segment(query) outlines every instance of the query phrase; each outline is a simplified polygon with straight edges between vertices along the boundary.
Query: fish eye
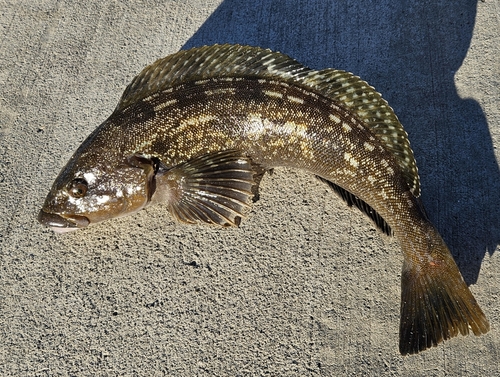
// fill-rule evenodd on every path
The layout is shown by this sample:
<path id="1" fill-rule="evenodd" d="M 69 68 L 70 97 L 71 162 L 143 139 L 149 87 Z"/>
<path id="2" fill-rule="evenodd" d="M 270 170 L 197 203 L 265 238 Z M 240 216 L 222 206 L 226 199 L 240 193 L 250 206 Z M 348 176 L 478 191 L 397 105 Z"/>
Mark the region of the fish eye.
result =
<path id="1" fill-rule="evenodd" d="M 68 187 L 68 191 L 69 195 L 75 198 L 81 198 L 85 195 L 87 191 L 88 185 L 86 180 L 81 178 L 77 178 L 72 181 L 71 182 Z"/>

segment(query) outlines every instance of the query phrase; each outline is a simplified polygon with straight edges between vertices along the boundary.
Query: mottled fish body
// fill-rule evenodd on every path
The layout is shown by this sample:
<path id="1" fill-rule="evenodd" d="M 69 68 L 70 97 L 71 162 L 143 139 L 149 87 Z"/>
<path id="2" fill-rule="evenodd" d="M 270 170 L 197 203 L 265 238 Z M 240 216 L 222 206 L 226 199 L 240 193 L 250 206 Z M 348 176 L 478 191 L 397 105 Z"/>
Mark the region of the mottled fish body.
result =
<path id="1" fill-rule="evenodd" d="M 155 202 L 166 202 L 173 217 L 184 223 L 210 223 L 225 226 L 238 225 L 250 208 L 262 175 L 266 170 L 281 166 L 299 168 L 312 173 L 333 188 L 350 205 L 355 205 L 368 215 L 386 233 L 395 235 L 401 244 L 404 256 L 400 332 L 400 350 L 402 354 L 415 353 L 459 334 L 482 334 L 489 330 L 488 322 L 462 278 L 449 250 L 427 217 L 421 203 L 418 172 L 406 133 L 392 110 L 376 91 L 365 82 L 349 73 L 330 69 L 315 72 L 283 54 L 263 49 L 236 45 L 215 45 L 178 52 L 147 67 L 129 85 L 112 115 L 86 139 L 56 179 L 39 216 L 40 222 L 60 232 L 78 229 L 96 222 L 133 213 Z"/>

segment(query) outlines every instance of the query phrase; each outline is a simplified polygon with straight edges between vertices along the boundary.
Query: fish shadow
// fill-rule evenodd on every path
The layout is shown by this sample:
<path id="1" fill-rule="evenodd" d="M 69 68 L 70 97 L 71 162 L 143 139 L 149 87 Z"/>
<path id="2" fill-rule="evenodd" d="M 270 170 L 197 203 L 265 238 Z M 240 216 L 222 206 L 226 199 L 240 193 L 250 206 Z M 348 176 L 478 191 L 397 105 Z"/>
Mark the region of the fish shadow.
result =
<path id="1" fill-rule="evenodd" d="M 212 14 L 182 48 L 218 43 L 238 43 L 270 48 L 287 54 L 313 69 L 333 68 L 344 69 L 362 77 L 381 92 L 395 110 L 409 135 L 419 168 L 423 192 L 422 197 L 429 216 L 448 244 L 467 283 L 476 283 L 485 253 L 492 254 L 500 241 L 500 173 L 486 119 L 479 105 L 474 99 L 460 99 L 454 82 L 455 74 L 462 64 L 470 46 L 475 20 L 477 3 L 466 0 L 452 2 L 421 2 L 417 4 L 384 0 L 374 3 L 370 0 L 343 1 L 303 0 L 278 0 L 254 2 L 243 0 L 225 0 Z"/>

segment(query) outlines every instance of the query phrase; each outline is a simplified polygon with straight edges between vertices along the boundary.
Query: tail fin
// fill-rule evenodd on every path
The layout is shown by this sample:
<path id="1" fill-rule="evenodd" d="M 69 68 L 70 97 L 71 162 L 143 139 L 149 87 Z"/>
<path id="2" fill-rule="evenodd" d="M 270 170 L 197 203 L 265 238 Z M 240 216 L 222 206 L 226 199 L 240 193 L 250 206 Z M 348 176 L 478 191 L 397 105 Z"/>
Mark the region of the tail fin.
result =
<path id="1" fill-rule="evenodd" d="M 471 329 L 475 335 L 486 334 L 489 330 L 489 323 L 463 279 L 451 254 L 436 230 L 432 229 L 432 249 L 424 262 L 414 254 L 412 258 L 406 253 L 402 274 L 401 316 L 400 323 L 400 340 L 399 347 L 401 355 L 414 354 L 436 345 L 441 342 L 456 336 L 459 332 L 463 335 L 467 335 Z"/>

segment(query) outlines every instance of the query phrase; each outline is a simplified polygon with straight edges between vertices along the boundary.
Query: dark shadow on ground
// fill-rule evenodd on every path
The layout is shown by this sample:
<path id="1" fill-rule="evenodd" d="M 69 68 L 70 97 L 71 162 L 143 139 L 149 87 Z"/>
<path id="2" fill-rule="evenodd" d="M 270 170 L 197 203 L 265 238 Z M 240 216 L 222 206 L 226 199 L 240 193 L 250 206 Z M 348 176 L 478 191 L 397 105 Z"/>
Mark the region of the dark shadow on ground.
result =
<path id="1" fill-rule="evenodd" d="M 423 191 L 423 199 L 429 215 L 449 245 L 468 284 L 477 280 L 482 260 L 486 252 L 492 253 L 500 241 L 500 172 L 494 155 L 491 137 L 484 114 L 475 100 L 459 98 L 454 83 L 454 75 L 461 65 L 469 48 L 475 20 L 477 2 L 467 0 L 447 1 L 398 2 L 383 0 L 375 4 L 370 0 L 329 1 L 317 0 L 282 0 L 262 1 L 260 6 L 245 0 L 225 0 L 214 12 L 193 36 L 185 44 L 184 48 L 216 43 L 238 43 L 266 47 L 286 53 L 312 68 L 320 69 L 330 67 L 348 70 L 360 76 L 377 88 L 394 108 L 408 132 L 419 165 Z"/>

